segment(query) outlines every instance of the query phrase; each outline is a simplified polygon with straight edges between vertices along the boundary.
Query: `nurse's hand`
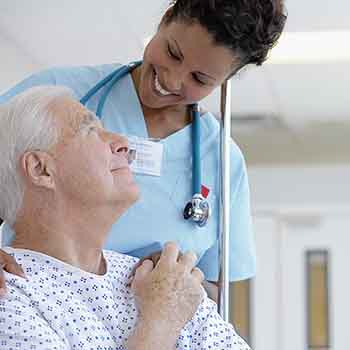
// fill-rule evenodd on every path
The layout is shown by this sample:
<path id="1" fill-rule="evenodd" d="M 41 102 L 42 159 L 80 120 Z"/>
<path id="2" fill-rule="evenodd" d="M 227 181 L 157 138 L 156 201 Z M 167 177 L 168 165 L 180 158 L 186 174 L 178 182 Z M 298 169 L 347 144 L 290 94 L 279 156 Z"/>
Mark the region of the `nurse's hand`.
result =
<path id="1" fill-rule="evenodd" d="M 179 249 L 175 243 L 166 243 L 157 263 L 155 264 L 150 260 L 144 260 L 142 264 L 137 269 L 134 277 L 131 286 L 139 313 L 139 319 L 141 323 L 148 325 L 152 325 L 153 331 L 158 330 L 159 336 L 166 335 L 167 340 L 171 339 L 175 341 L 179 335 L 181 330 L 185 325 L 194 315 L 205 294 L 201 284 L 204 278 L 203 273 L 195 266 L 197 258 L 194 253 L 186 253 L 179 257 Z"/>
<path id="2" fill-rule="evenodd" d="M 15 259 L 4 251 L 0 249 L 0 297 L 4 297 L 6 294 L 6 286 L 4 274 L 4 271 L 17 275 L 17 276 L 25 278 L 25 275 L 21 267 L 17 263 Z"/>

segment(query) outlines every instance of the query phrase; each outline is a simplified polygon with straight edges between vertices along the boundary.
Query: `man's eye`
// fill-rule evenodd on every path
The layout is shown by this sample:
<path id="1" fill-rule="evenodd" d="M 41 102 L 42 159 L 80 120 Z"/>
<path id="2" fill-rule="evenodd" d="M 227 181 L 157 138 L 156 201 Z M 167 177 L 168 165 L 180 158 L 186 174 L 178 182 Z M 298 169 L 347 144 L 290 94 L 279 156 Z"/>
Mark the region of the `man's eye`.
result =
<path id="1" fill-rule="evenodd" d="M 178 60 L 180 59 L 172 50 L 169 44 L 168 47 L 168 54 L 170 57 L 175 59 Z"/>
<path id="2" fill-rule="evenodd" d="M 96 132 L 98 128 L 95 126 L 89 126 L 88 130 L 89 134 L 91 132 Z"/>
<path id="3" fill-rule="evenodd" d="M 82 127 L 81 126 L 80 132 L 86 135 L 92 133 L 90 132 L 95 132 L 97 130 L 96 126 L 90 125 L 86 125 Z"/>

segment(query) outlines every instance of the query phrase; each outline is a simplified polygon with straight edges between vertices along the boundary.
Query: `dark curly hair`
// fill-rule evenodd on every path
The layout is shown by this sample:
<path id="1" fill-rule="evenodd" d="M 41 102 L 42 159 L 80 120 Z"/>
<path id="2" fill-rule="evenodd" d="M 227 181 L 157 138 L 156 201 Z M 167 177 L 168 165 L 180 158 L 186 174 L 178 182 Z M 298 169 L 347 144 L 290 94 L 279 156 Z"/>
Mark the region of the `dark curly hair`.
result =
<path id="1" fill-rule="evenodd" d="M 176 20 L 182 20 L 190 24 L 197 22 L 201 24 L 213 37 L 215 44 L 222 45 L 232 50 L 233 54 L 238 56 L 241 64 L 240 68 L 250 63 L 260 65 L 266 60 L 268 52 L 276 43 L 284 27 L 287 17 L 284 11 L 283 0 L 175 0 L 171 2 L 171 6 L 164 19 L 164 23 L 168 24 Z"/>

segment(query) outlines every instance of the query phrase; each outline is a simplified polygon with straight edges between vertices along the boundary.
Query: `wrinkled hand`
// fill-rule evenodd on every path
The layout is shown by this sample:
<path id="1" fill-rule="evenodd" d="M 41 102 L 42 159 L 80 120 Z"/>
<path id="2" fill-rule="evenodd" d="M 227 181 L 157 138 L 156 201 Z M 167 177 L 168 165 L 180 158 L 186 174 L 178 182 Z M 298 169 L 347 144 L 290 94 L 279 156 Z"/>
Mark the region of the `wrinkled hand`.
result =
<path id="1" fill-rule="evenodd" d="M 17 276 L 25 278 L 25 275 L 21 267 L 17 263 L 15 259 L 4 251 L 0 249 L 0 297 L 2 297 L 6 295 L 6 286 L 4 274 L 3 270 L 4 271 L 17 275 Z"/>
<path id="2" fill-rule="evenodd" d="M 132 280 L 135 275 L 137 269 L 142 265 L 145 260 L 148 260 L 152 261 L 154 266 L 157 264 L 161 256 L 162 252 L 163 251 L 158 251 L 151 254 L 140 259 L 133 269 L 130 276 L 130 281 L 132 281 Z M 178 260 L 182 255 L 182 254 L 179 250 L 178 256 Z M 130 283 L 131 285 L 131 282 Z"/>
<path id="3" fill-rule="evenodd" d="M 204 291 L 201 285 L 204 278 L 203 273 L 195 266 L 197 258 L 194 254 L 189 252 L 179 256 L 179 250 L 175 243 L 167 243 L 156 265 L 150 260 L 144 260 L 141 265 L 137 269 L 134 277 L 131 286 L 139 313 L 139 317 L 143 321 L 155 323 L 159 326 L 166 324 L 175 332 L 179 332 L 193 316 L 197 309 L 204 295 Z"/>
<path id="4" fill-rule="evenodd" d="M 202 284 L 202 285 L 209 298 L 213 300 L 214 302 L 218 303 L 219 293 L 219 291 L 218 282 L 211 282 L 204 280 L 203 279 Z M 149 260 L 152 261 L 154 266 L 157 264 L 160 258 L 162 252 L 160 251 L 159 251 L 152 254 L 141 259 L 135 266 L 131 274 L 131 278 L 130 280 L 131 282 L 133 278 L 137 269 L 142 265 L 145 260 Z M 182 252 L 179 252 L 178 259 L 182 256 Z"/>

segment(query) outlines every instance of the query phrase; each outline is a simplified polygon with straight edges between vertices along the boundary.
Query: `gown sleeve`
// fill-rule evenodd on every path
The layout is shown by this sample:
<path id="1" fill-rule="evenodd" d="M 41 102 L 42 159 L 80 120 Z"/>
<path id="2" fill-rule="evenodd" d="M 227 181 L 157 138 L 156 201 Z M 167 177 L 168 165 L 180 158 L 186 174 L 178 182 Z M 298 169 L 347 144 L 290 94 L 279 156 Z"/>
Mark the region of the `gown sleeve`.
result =
<path id="1" fill-rule="evenodd" d="M 67 343 L 50 324 L 44 317 L 44 316 L 35 306 L 35 302 L 22 290 L 10 284 L 8 287 L 8 296 L 0 300 L 0 342 L 2 350 L 9 350 L 13 349 L 24 350 L 43 350 L 47 349 L 58 350 L 69 350 L 70 348 Z"/>
<path id="2" fill-rule="evenodd" d="M 231 148 L 231 195 L 230 224 L 230 264 L 229 268 L 230 272 L 230 281 L 236 281 L 250 278 L 255 275 L 256 266 L 256 261 L 254 237 L 252 223 L 250 204 L 250 195 L 247 172 L 245 162 L 241 152 L 236 144 L 232 141 Z M 217 281 L 219 273 L 219 259 L 218 255 L 219 239 L 217 239 L 212 247 L 207 250 L 201 259 L 198 266 L 201 268 L 205 275 L 207 280 L 212 281 Z"/>
<path id="3" fill-rule="evenodd" d="M 218 313 L 217 310 L 217 305 L 212 301 L 206 298 L 199 307 L 194 317 L 187 324 L 183 330 L 176 345 L 176 349 L 207 350 L 213 349 L 228 350 L 252 350 L 249 346 L 239 335 L 231 324 L 224 321 Z"/>

